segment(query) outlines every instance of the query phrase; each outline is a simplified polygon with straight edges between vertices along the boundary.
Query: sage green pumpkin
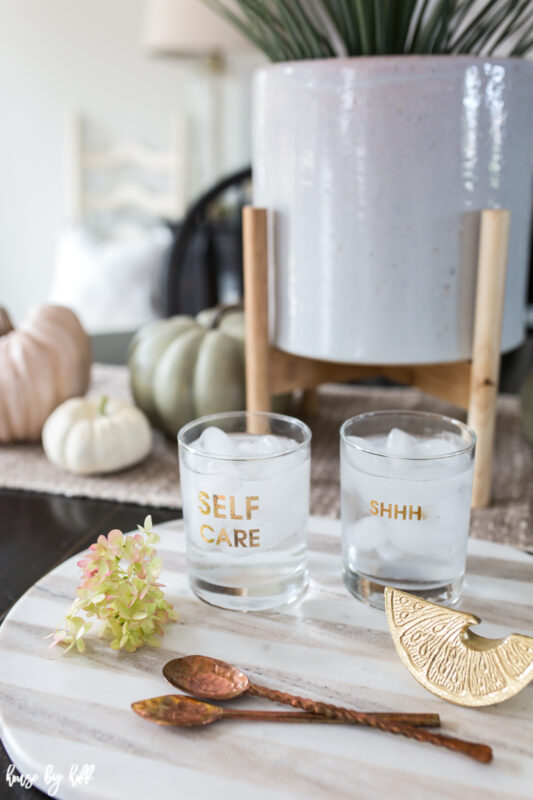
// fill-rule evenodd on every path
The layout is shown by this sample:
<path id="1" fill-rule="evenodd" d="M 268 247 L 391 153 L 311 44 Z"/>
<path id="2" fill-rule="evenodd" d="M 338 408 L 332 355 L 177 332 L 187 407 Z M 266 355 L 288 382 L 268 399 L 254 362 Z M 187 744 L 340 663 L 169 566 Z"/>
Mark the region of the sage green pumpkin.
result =
<path id="1" fill-rule="evenodd" d="M 210 309 L 202 312 L 196 317 L 178 316 L 149 323 L 138 331 L 131 343 L 128 359 L 132 392 L 136 403 L 148 416 L 153 425 L 173 435 L 188 421 L 207 414 L 245 409 L 244 313 L 240 310 L 230 309 Z"/>

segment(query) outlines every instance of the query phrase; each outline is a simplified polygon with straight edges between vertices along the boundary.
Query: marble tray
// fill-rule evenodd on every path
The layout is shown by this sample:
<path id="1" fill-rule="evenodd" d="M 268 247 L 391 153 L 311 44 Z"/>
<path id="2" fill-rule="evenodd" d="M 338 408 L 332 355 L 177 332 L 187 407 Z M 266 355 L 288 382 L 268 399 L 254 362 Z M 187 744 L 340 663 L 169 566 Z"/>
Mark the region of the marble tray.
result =
<path id="1" fill-rule="evenodd" d="M 163 579 L 180 614 L 180 622 L 169 628 L 162 649 L 144 649 L 133 655 L 114 653 L 97 640 L 84 656 L 48 649 L 42 637 L 56 626 L 74 594 L 78 571 L 74 557 L 46 576 L 18 601 L 0 629 L 0 729 L 4 744 L 18 770 L 35 777 L 35 784 L 45 792 L 52 787 L 50 770 L 63 776 L 55 796 L 62 799 L 134 800 L 180 798 L 231 800 L 283 798 L 470 798 L 531 798 L 533 779 L 533 685 L 503 705 L 477 711 L 452 706 L 426 692 L 410 676 L 396 656 L 383 613 L 362 606 L 345 591 L 340 576 L 339 522 L 313 517 L 310 537 L 312 586 L 302 603 L 288 613 L 249 615 L 221 611 L 201 603 L 190 593 L 185 574 L 184 541 L 181 521 L 159 526 L 162 540 L 158 548 L 165 561 Z M 450 752 L 394 736 L 355 727 L 222 722 L 202 730 L 159 729 L 130 712 L 131 701 L 171 691 L 161 676 L 161 666 L 172 656 L 194 653 L 211 654 L 239 665 L 259 682 L 363 709 L 439 711 L 445 732 L 491 744 L 496 757 L 489 767 Z M 512 630 L 533 634 L 533 558 L 507 547 L 472 539 L 469 550 L 468 579 L 462 606 L 492 623 L 482 625 L 482 633 L 492 637 Z M 73 786 L 68 776 L 72 768 L 94 765 L 90 782 Z M 241 707 L 270 707 L 263 701 L 252 698 L 238 701 Z M 0 795 L 10 797 L 7 785 Z"/>

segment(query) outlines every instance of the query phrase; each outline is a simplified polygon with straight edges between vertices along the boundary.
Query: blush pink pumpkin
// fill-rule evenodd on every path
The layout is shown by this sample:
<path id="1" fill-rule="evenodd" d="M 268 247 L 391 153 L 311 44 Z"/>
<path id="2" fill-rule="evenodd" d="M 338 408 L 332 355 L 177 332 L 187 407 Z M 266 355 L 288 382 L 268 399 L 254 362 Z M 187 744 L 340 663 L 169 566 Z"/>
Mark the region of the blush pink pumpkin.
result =
<path id="1" fill-rule="evenodd" d="M 44 422 L 53 410 L 66 399 L 85 394 L 89 383 L 91 359 L 91 351 L 88 337 L 75 314 L 69 308 L 53 305 L 43 305 L 32 310 L 18 329 L 14 329 L 6 311 L 0 308 L 0 443 L 39 440 Z"/>

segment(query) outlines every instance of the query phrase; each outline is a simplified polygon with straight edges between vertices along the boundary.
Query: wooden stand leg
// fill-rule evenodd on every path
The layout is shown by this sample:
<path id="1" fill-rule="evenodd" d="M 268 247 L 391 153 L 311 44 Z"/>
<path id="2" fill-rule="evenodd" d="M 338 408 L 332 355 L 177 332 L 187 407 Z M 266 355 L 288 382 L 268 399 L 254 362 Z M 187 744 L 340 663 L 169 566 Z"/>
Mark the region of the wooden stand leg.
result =
<path id="1" fill-rule="evenodd" d="M 377 375 L 386 376 L 404 384 L 417 386 L 428 393 L 469 410 L 468 420 L 478 436 L 477 453 L 474 471 L 473 508 L 489 505 L 501 345 L 501 333 L 510 223 L 510 213 L 505 210 L 487 210 L 482 212 L 472 362 L 399 366 L 343 364 L 296 356 L 269 345 L 268 334 L 268 290 L 267 213 L 265 209 L 246 207 L 243 212 L 244 276 L 246 323 L 246 380 L 247 410 L 252 411 L 269 411 L 271 395 L 301 389 L 310 390 L 324 382 L 339 382 Z M 261 420 L 255 419 L 253 432 L 263 433 Z"/>
<path id="2" fill-rule="evenodd" d="M 477 441 L 472 506 L 476 508 L 487 507 L 490 501 L 492 466 L 501 348 L 501 336 L 510 222 L 510 212 L 501 210 L 495 211 L 487 210 L 482 213 L 481 223 L 475 318 L 468 423 L 476 431 Z"/>
<path id="3" fill-rule="evenodd" d="M 243 239 L 245 330 L 246 387 L 247 410 L 254 412 L 269 412 L 271 395 L 269 357 L 268 326 L 268 270 L 267 247 L 267 210 L 249 207 L 243 209 Z M 249 432 L 262 432 L 257 429 Z"/>

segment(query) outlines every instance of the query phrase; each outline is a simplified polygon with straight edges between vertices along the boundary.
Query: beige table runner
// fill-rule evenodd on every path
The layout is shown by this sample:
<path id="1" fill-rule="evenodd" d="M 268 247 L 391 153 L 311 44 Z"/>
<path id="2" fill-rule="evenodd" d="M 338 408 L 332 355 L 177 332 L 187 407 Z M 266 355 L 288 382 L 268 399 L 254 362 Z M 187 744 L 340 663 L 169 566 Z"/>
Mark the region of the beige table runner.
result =
<path id="1" fill-rule="evenodd" d="M 176 443 L 156 432 L 152 455 L 140 465 L 110 476 L 84 478 L 63 472 L 49 463 L 39 444 L 0 446 L 0 487 L 39 491 L 68 496 L 78 496 L 164 507 L 179 508 L 181 504 Z M 396 408 L 439 411 L 464 418 L 464 413 L 415 389 L 338 386 L 329 385 L 319 391 L 319 414 L 310 422 L 313 433 L 313 448 L 311 510 L 313 514 L 338 517 L 340 508 L 339 485 L 339 427 L 343 420 L 363 411 Z M 499 400 L 492 507 L 473 512 L 471 533 L 475 537 L 508 543 L 526 549 L 533 550 L 533 448 L 521 435 L 517 397 L 501 396 Z M 122 367 L 95 364 L 93 370 L 90 393 L 129 398 L 127 370 Z"/>

